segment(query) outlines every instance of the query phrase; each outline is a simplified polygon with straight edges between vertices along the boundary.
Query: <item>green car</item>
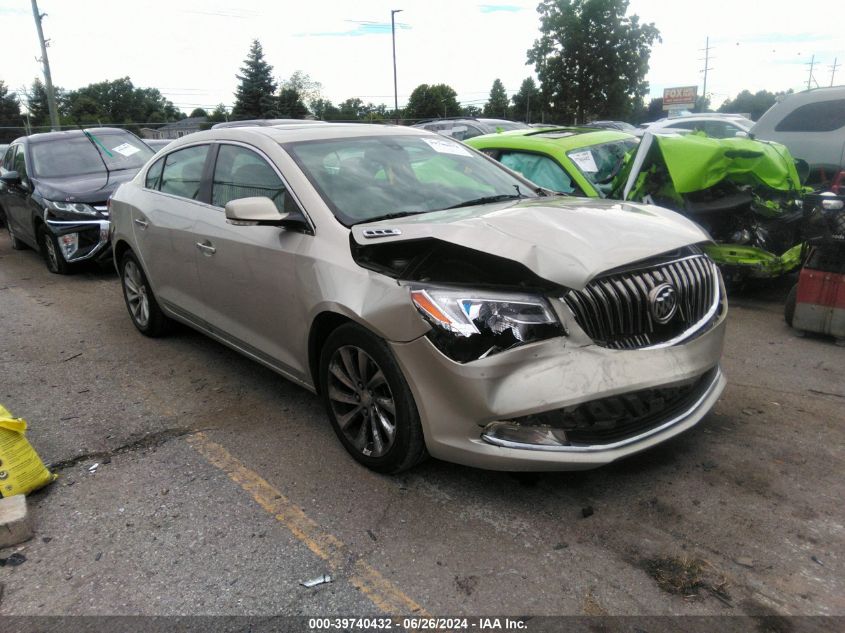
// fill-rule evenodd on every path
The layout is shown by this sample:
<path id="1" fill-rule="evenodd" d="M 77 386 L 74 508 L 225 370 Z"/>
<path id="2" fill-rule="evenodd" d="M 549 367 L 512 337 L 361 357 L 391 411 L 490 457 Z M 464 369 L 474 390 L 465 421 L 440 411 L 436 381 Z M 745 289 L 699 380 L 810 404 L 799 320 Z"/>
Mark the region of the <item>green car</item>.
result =
<path id="1" fill-rule="evenodd" d="M 581 128 L 541 129 L 518 130 L 475 137 L 465 142 L 543 187 L 553 191 L 588 197 L 610 197 L 612 184 L 626 155 L 636 150 L 639 140 L 636 136 L 616 130 Z"/>
<path id="2" fill-rule="evenodd" d="M 716 139 L 699 134 L 646 133 L 642 140 L 620 131 L 581 128 L 552 128 L 514 131 L 477 137 L 465 142 L 546 189 L 571 195 L 637 201 L 664 206 L 690 217 L 708 231 L 716 243 L 706 247 L 707 252 L 721 267 L 726 280 L 737 283 L 749 278 L 772 278 L 793 270 L 800 264 L 803 220 L 802 201 L 803 192 L 793 159 L 786 148 L 780 144 L 744 138 Z"/>

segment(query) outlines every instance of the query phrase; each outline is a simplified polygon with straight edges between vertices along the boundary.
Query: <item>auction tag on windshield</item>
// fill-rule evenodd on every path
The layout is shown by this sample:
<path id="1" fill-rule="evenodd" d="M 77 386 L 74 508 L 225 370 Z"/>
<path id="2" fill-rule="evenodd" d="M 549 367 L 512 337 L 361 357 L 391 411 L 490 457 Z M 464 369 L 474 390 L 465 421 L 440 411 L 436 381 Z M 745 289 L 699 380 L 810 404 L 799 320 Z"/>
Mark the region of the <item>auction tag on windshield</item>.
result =
<path id="1" fill-rule="evenodd" d="M 587 150 L 568 154 L 569 158 L 583 171 L 591 173 L 596 173 L 598 169 L 591 151 Z"/>
<path id="2" fill-rule="evenodd" d="M 134 154 L 140 151 L 138 148 L 128 143 L 125 143 L 113 148 L 113 151 L 117 152 L 126 157 L 132 156 Z"/>
<path id="3" fill-rule="evenodd" d="M 440 153 L 450 154 L 464 156 L 471 156 L 471 153 L 465 148 L 457 143 L 456 142 L 444 139 L 436 139 L 424 138 L 423 140 L 433 149 L 437 152 Z"/>

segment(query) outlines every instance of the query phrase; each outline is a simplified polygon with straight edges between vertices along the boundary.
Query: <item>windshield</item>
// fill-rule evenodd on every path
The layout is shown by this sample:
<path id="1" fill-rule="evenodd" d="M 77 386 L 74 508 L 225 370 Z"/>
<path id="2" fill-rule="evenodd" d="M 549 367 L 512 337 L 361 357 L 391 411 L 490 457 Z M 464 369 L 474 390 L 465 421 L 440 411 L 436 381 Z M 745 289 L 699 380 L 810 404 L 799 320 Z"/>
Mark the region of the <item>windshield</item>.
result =
<path id="1" fill-rule="evenodd" d="M 101 134 L 91 133 L 92 139 L 82 136 L 32 143 L 31 150 L 34 172 L 36 176 L 46 178 L 57 178 L 100 173 L 105 173 L 104 160 L 110 172 L 128 169 L 140 169 L 154 153 L 145 144 L 132 135 L 111 133 Z"/>
<path id="2" fill-rule="evenodd" d="M 567 156 L 588 181 L 602 194 L 609 193 L 612 188 L 612 182 L 614 178 L 622 169 L 626 154 L 636 148 L 638 144 L 638 139 L 625 139 L 568 151 Z"/>
<path id="3" fill-rule="evenodd" d="M 459 143 L 447 138 L 426 136 L 377 136 L 298 142 L 284 145 L 289 151 L 339 220 L 346 226 L 393 216 L 421 213 L 472 204 L 478 204 L 491 198 L 537 197 L 529 185 Z"/>

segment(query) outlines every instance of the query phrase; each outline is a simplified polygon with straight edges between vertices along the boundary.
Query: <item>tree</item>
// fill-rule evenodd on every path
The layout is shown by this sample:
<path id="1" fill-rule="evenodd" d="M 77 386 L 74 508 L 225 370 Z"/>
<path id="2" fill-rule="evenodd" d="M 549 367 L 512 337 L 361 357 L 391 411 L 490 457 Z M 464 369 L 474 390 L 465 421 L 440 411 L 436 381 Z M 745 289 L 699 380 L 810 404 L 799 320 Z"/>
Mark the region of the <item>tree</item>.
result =
<path id="1" fill-rule="evenodd" d="M 651 99 L 647 108 L 646 108 L 642 122 L 652 122 L 657 120 L 666 116 L 666 112 L 663 108 L 663 98 L 661 97 Z"/>
<path id="2" fill-rule="evenodd" d="M 50 120 L 47 93 L 46 87 L 40 79 L 36 77 L 31 86 L 29 92 L 26 96 L 26 108 L 29 115 L 29 124 L 34 128 L 50 126 Z M 56 87 L 53 88 L 56 96 L 60 116 L 64 113 L 64 109 L 63 89 Z"/>
<path id="3" fill-rule="evenodd" d="M 226 107 L 223 103 L 219 103 L 211 113 L 207 115 L 207 121 L 211 123 L 215 123 L 224 122 L 228 120 L 228 115 Z"/>
<path id="4" fill-rule="evenodd" d="M 340 115 L 340 110 L 328 99 L 319 98 L 310 102 L 309 105 L 311 111 L 317 119 L 324 120 L 337 120 L 342 118 Z"/>
<path id="5" fill-rule="evenodd" d="M 117 79 L 99 82 L 68 92 L 61 102 L 60 113 L 64 113 L 69 122 L 74 124 L 107 123 L 117 124 L 138 123 L 164 123 L 182 119 L 186 116 L 160 93 L 159 89 L 135 87 L 129 76 Z"/>
<path id="6" fill-rule="evenodd" d="M 524 121 L 527 123 L 539 121 L 542 117 L 542 101 L 540 91 L 532 78 L 528 76 L 522 83 L 518 92 L 512 97 L 513 105 L 513 118 Z"/>
<path id="7" fill-rule="evenodd" d="M 533 63 L 544 94 L 557 118 L 582 122 L 592 118 L 626 118 L 648 92 L 648 84 L 645 80 L 652 43 L 660 40 L 658 29 L 652 24 L 641 24 L 637 15 L 626 16 L 629 0 L 542 0 L 539 6 L 541 36 L 528 52 L 528 62 Z"/>
<path id="8" fill-rule="evenodd" d="M 510 102 L 506 92 L 505 88 L 500 79 L 494 80 L 487 103 L 485 104 L 483 112 L 486 117 L 494 117 L 507 118 L 507 113 Z"/>
<path id="9" fill-rule="evenodd" d="M 193 118 L 196 117 L 208 117 L 208 113 L 205 109 L 201 108 L 196 108 L 190 113 L 189 117 Z"/>
<path id="10" fill-rule="evenodd" d="M 339 104 L 339 119 L 346 121 L 356 121 L 366 117 L 366 110 L 363 101 L 359 98 L 349 98 Z"/>
<path id="11" fill-rule="evenodd" d="M 461 113 L 462 116 L 471 117 L 479 117 L 483 115 L 483 109 L 475 105 L 467 105 L 462 108 Z"/>
<path id="12" fill-rule="evenodd" d="M 309 113 L 309 112 L 296 88 L 290 87 L 283 87 L 280 91 L 278 102 L 278 110 L 279 116 L 286 118 L 299 119 L 304 119 Z"/>
<path id="13" fill-rule="evenodd" d="M 278 114 L 279 99 L 275 97 L 277 85 L 272 79 L 272 67 L 264 59 L 263 48 L 257 39 L 252 42 L 247 58 L 241 68 L 241 74 L 235 77 L 240 81 L 235 94 L 236 100 L 231 114 L 235 119 L 276 118 Z"/>
<path id="14" fill-rule="evenodd" d="M 781 97 L 793 91 L 773 93 L 765 90 L 761 90 L 754 94 L 746 89 L 739 93 L 735 99 L 725 101 L 719 108 L 719 112 L 728 113 L 739 113 L 748 115 L 751 119 L 756 121 L 767 110 Z"/>
<path id="15" fill-rule="evenodd" d="M 418 119 L 444 117 L 451 115 L 456 116 L 461 113 L 461 108 L 456 99 L 457 93 L 449 86 L 445 84 L 430 85 L 426 84 L 419 84 L 411 94 L 405 109 L 405 117 L 411 119 Z"/>
<path id="16" fill-rule="evenodd" d="M 9 93 L 4 81 L 0 80 L 0 142 L 5 143 L 13 140 L 23 132 L 21 125 L 22 121 L 21 117 L 20 106 L 15 95 Z"/>
<path id="17" fill-rule="evenodd" d="M 310 106 L 311 102 L 320 99 L 322 95 L 322 84 L 312 79 L 310 75 L 300 70 L 296 70 L 289 79 L 280 82 L 280 88 L 292 88 L 296 90 L 303 102 Z"/>

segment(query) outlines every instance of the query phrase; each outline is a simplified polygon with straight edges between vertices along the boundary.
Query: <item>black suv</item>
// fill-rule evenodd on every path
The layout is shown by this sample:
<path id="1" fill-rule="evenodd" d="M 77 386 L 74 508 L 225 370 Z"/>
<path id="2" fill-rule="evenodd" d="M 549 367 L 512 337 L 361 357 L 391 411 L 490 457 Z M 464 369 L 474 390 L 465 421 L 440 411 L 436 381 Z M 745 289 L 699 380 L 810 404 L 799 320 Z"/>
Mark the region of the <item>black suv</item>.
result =
<path id="1" fill-rule="evenodd" d="M 153 154 L 152 150 L 133 134 L 117 128 L 96 128 L 88 130 L 77 130 L 36 134 L 16 139 L 5 151 L 0 166 L 0 218 L 8 229 L 14 250 L 28 246 L 42 253 L 51 272 L 65 274 L 71 271 L 73 264 L 86 260 L 107 260 L 110 254 L 109 243 L 108 199 L 119 185 L 131 179 Z"/>

